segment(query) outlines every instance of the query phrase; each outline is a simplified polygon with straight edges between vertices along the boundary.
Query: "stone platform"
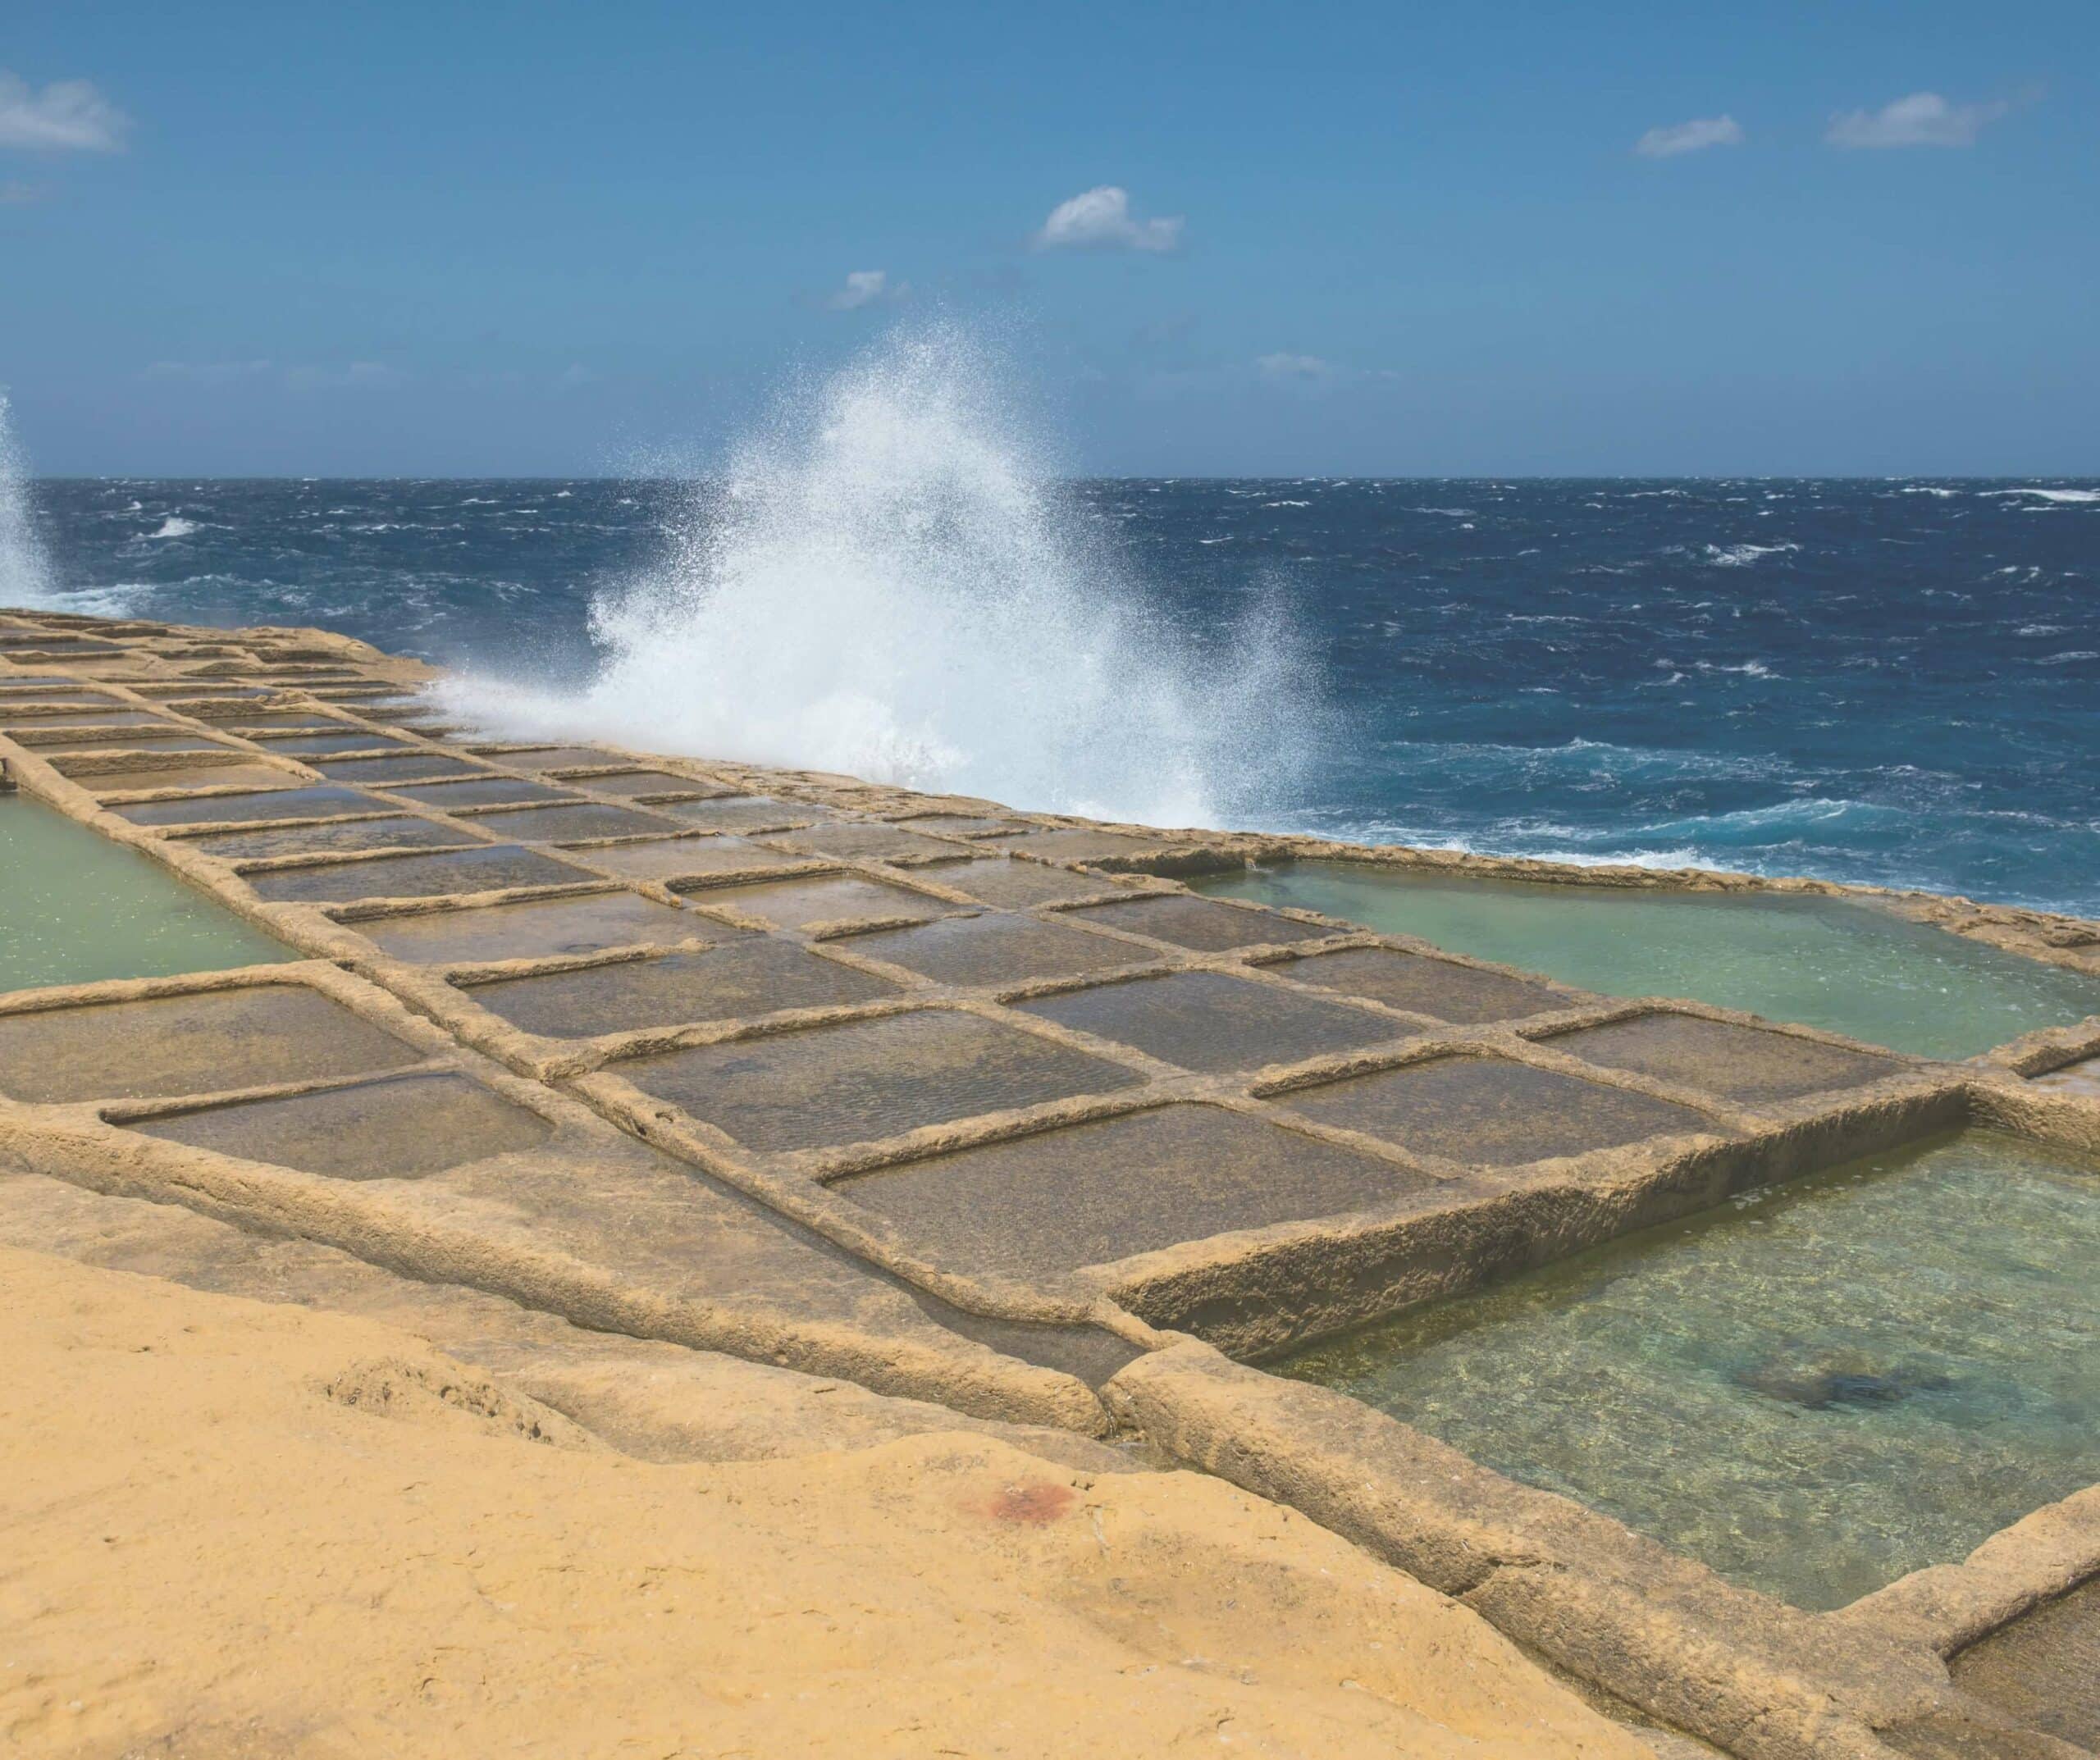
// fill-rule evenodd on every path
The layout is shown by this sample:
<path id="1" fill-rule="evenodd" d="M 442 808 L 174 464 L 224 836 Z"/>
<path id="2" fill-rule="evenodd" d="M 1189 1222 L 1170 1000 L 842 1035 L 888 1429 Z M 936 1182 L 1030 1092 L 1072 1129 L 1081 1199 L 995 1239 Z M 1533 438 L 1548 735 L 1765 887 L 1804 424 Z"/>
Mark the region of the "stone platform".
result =
<path id="1" fill-rule="evenodd" d="M 1592 1512 L 1512 1482 L 1340 1396 L 1281 1381 L 1253 1366 L 1279 1352 L 1787 1178 L 1973 1122 L 2100 1156 L 2100 1096 L 2051 1074 L 2100 1053 L 2100 1020 L 1949 1065 L 1680 1001 L 1608 999 L 1309 914 L 1194 896 L 1173 878 L 1263 856 L 1374 859 L 1326 844 L 1084 823 L 832 776 L 578 744 L 493 742 L 447 722 L 422 667 L 315 631 L 210 631 L 24 613 L 0 618 L 0 755 L 25 791 L 175 870 L 286 944 L 281 965 L 0 995 L 0 1194 L 81 1191 L 194 1212 L 235 1239 L 286 1238 L 377 1275 L 454 1292 L 448 1338 L 508 1303 L 617 1381 L 623 1352 L 719 1353 L 1037 1436 L 1107 1439 L 1201 1466 L 1289 1502 L 1447 1590 L 1598 1691 L 1743 1755 L 2061 1755 L 2087 1723 L 2034 1709 L 2057 1627 L 2018 1618 L 2100 1571 L 2100 1493 L 2067 1501 L 1998 1538 L 1992 1562 L 1923 1571 L 1834 1615 L 1809 1615 L 1738 1588 Z M 2075 931 L 2019 914 L 1916 905 L 1914 914 L 2050 957 L 2083 958 Z M 527 1350 L 491 1321 L 490 1353 Z"/>

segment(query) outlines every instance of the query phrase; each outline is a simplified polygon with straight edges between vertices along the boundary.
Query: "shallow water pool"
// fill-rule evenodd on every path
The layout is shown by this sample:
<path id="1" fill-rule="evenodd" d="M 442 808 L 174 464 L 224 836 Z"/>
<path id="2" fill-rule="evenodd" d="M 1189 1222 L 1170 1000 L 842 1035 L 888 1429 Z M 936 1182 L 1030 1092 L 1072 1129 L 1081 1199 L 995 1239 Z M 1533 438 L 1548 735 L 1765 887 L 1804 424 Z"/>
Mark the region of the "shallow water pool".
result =
<path id="1" fill-rule="evenodd" d="M 1422 877 L 1338 863 L 1304 863 L 1203 878 L 1190 883 L 1207 893 L 1320 911 L 1384 932 L 1417 935 L 1449 951 L 1522 967 L 1602 994 L 1690 998 L 1837 1032 L 1918 1056 L 1967 1058 L 2029 1031 L 2100 1014 L 2100 978 L 2040 963 L 1913 921 L 1867 901 L 1786 895 L 1664 892 L 1564 884 Z"/>
<path id="2" fill-rule="evenodd" d="M 221 905 L 145 857 L 98 835 L 41 803 L 18 794 L 0 796 L 0 990 L 223 969 L 299 957 Z"/>
<path id="3" fill-rule="evenodd" d="M 1442 1439 L 1512 1477 L 1575 1498 L 1752 1587 L 1814 1611 L 1838 1607 L 1920 1566 L 1961 1559 L 1992 1532 L 2100 1478 L 2100 1174 L 2009 1138 L 1974 1131 L 1743 1197 L 1699 1218 L 1648 1231 L 1486 1292 L 1432 1306 L 1295 1356 L 1279 1372 L 1340 1389 Z"/>

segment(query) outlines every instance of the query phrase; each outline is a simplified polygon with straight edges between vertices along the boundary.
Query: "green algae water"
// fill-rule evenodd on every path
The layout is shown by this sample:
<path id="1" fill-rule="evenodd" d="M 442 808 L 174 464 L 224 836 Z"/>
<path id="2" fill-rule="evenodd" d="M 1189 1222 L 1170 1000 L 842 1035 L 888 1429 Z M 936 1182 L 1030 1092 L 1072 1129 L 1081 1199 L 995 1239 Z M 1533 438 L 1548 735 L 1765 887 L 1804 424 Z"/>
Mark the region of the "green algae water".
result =
<path id="1" fill-rule="evenodd" d="M 0 991 L 112 978 L 157 976 L 273 962 L 299 956 L 149 859 L 21 795 L 0 795 Z"/>
<path id="2" fill-rule="evenodd" d="M 1789 895 L 1666 892 L 1534 882 L 1448 878 L 1314 862 L 1192 880 L 1203 892 L 1319 911 L 1384 932 L 1416 935 L 1450 951 L 1521 967 L 1605 995 L 1684 997 L 1830 1030 L 1916 1056 L 1965 1059 L 2026 1032 L 2100 1014 L 2100 978 L 2048 965 L 1920 923 L 1866 901 Z"/>
<path id="3" fill-rule="evenodd" d="M 1739 1582 L 1815 1612 L 1840 1607 L 1922 1565 L 1960 1560 L 1991 1533 L 2100 1477 L 2100 1172 L 2006 1137 L 1973 1131 L 1742 1197 L 1701 1217 L 1648 1231 L 1474 1296 L 1438 1304 L 1294 1356 L 1278 1372 L 1339 1389 L 1449 1442 L 1484 1464 L 1603 1511 Z"/>

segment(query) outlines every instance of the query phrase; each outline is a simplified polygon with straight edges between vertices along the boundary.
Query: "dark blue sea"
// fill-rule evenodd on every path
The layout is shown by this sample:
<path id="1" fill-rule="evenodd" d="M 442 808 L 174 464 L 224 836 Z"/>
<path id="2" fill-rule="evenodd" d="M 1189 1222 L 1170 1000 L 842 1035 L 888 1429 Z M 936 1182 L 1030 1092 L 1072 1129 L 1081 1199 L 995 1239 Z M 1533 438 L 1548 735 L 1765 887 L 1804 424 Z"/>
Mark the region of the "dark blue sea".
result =
<path id="1" fill-rule="evenodd" d="M 1104 743 L 1070 727 L 1134 691 L 1160 727 L 1203 722 L 1210 677 L 1233 706 L 1188 741 L 1190 800 L 1239 823 L 1560 859 L 1685 864 L 1928 887 L 2091 914 L 2100 912 L 2100 485 L 2090 481 L 1195 481 L 1077 482 L 1009 508 L 1010 491 L 934 484 L 926 505 L 886 481 L 871 509 L 836 481 L 778 486 L 755 518 L 717 490 L 637 481 L 103 481 L 33 485 L 53 604 L 197 622 L 320 624 L 492 678 L 531 678 L 541 721 L 750 748 L 741 755 L 874 769 L 1043 807 L 1132 809 Z M 1028 764 L 1030 750 L 1111 777 L 1091 795 Z M 977 636 L 950 647 L 942 626 L 980 596 L 999 605 Z M 1080 669 L 1068 658 L 1112 622 L 1121 632 Z M 1111 718 L 1112 745 L 1143 745 L 1148 724 Z M 593 602 L 635 604 L 641 609 L 593 622 Z M 1241 644 L 1250 622 L 1268 631 L 1257 659 Z M 1115 581 L 1095 610 L 1089 571 Z M 587 684 L 609 651 L 626 669 Z M 705 609 L 718 586 L 742 609 Z"/>

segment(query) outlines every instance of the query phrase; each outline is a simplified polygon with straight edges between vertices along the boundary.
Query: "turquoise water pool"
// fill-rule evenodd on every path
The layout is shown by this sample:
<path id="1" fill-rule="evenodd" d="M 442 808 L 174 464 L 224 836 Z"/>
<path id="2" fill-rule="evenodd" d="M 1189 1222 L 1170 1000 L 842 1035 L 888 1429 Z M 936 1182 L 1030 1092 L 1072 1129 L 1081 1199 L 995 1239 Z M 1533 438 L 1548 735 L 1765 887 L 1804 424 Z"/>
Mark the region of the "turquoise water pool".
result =
<path id="1" fill-rule="evenodd" d="M 2100 1477 L 2100 1174 L 2008 1138 L 1971 1132 L 1911 1151 L 1867 1159 L 1600 1248 L 1480 1294 L 1441 1303 L 1295 1356 L 1279 1372 L 1340 1389 L 1452 1443 L 1484 1464 L 1596 1507 L 1742 1583 L 1814 1611 L 1839 1607 L 1924 1564 L 1958 1560 L 1995 1530 Z"/>
<path id="2" fill-rule="evenodd" d="M 2029 1031 L 2100 1014 L 2100 978 L 2048 965 L 1916 923 L 1866 901 L 1775 894 L 1708 894 L 1418 876 L 1338 863 L 1305 863 L 1204 878 L 1190 882 L 1204 892 L 1316 910 L 1383 932 L 1419 936 L 1448 951 L 1525 968 L 1604 994 L 1681 996 L 1815 1026 L 1920 1056 L 1964 1059 Z"/>
<path id="3" fill-rule="evenodd" d="M 38 801 L 17 794 L 0 796 L 0 991 L 118 978 L 148 977 L 272 962 L 299 956 L 147 858 L 108 840 Z"/>

